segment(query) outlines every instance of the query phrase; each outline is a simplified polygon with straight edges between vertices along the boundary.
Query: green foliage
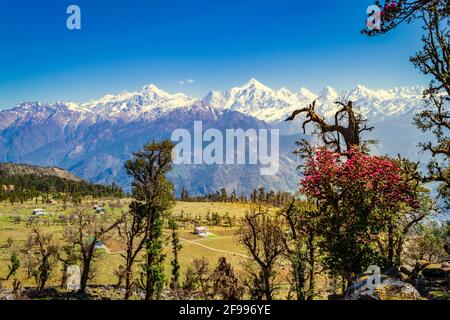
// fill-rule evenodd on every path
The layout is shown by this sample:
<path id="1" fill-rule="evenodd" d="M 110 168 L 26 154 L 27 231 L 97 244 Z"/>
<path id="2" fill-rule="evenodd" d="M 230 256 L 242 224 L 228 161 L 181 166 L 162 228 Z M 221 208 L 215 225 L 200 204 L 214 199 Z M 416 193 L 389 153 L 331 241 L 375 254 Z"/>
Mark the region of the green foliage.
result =
<path id="1" fill-rule="evenodd" d="M 213 286 L 213 290 L 221 299 L 226 300 L 239 300 L 243 297 L 244 290 L 243 286 L 240 284 L 239 280 L 235 275 L 234 271 L 231 265 L 227 262 L 225 257 L 220 257 L 218 263 L 218 265 L 211 275 L 211 279 Z"/>
<path id="2" fill-rule="evenodd" d="M 146 291 L 146 299 L 158 299 L 164 287 L 165 280 L 164 265 L 165 256 L 163 253 L 164 244 L 162 238 L 163 234 L 162 230 L 163 226 L 160 216 L 155 213 L 151 215 L 155 218 L 151 223 L 152 226 L 146 244 L 146 262 L 142 265 L 143 271 L 141 274 L 141 285 Z"/>
<path id="3" fill-rule="evenodd" d="M 193 259 L 191 265 L 187 269 L 185 275 L 185 279 L 183 283 L 183 290 L 189 291 L 200 290 L 202 298 L 206 300 L 210 298 L 211 280 L 209 273 L 209 264 L 208 260 L 204 257 L 200 258 L 202 259 L 196 258 Z"/>
<path id="4" fill-rule="evenodd" d="M 218 202 L 245 203 L 249 202 L 258 203 L 265 203 L 277 206 L 282 205 L 287 201 L 293 197 L 292 193 L 288 192 L 280 191 L 274 192 L 273 190 L 265 191 L 265 188 L 254 189 L 248 198 L 246 195 L 242 194 L 238 196 L 236 190 L 233 190 L 229 195 L 224 187 L 220 189 L 221 190 L 202 196 L 198 196 L 194 197 L 187 195 L 187 191 L 184 187 L 181 192 L 180 200 L 184 201 L 199 202 Z"/>
<path id="5" fill-rule="evenodd" d="M 16 253 L 14 251 L 11 255 L 10 260 L 10 265 L 8 266 L 9 272 L 6 278 L 6 280 L 9 280 L 11 276 L 14 276 L 20 267 L 21 264 L 19 259 Z"/>
<path id="6" fill-rule="evenodd" d="M 40 196 L 48 200 L 50 195 L 56 199 L 62 199 L 63 194 L 68 194 L 78 201 L 81 197 L 90 196 L 97 198 L 110 196 L 115 197 L 124 197 L 125 195 L 121 188 L 114 184 L 110 186 L 89 183 L 84 181 L 76 181 L 64 179 L 56 176 L 44 176 L 36 174 L 27 174 L 23 175 L 17 174 L 11 174 L 5 170 L 0 170 L 0 202 L 1 201 L 9 200 L 12 204 L 16 202 L 23 202 Z M 13 190 L 5 190 L 2 186 L 13 186 Z"/>
<path id="7" fill-rule="evenodd" d="M 180 268 L 180 264 L 178 258 L 179 251 L 183 248 L 180 242 L 179 237 L 177 232 L 178 226 L 175 220 L 171 219 L 169 221 L 169 229 L 172 231 L 171 236 L 173 258 L 171 262 L 172 270 L 172 276 L 170 284 L 170 286 L 172 290 L 176 290 L 179 288 Z"/>
<path id="8" fill-rule="evenodd" d="M 423 132 L 428 132 L 434 136 L 432 140 L 420 144 L 421 149 L 429 153 L 432 157 L 427 166 L 428 170 L 424 182 L 438 182 L 437 190 L 446 207 L 450 208 L 450 141 L 449 137 L 450 121 L 449 103 L 450 99 L 450 65 L 449 61 L 450 51 L 450 35 L 448 27 L 450 23 L 450 6 L 448 0 L 409 0 L 393 1 L 389 0 L 381 1 L 376 0 L 375 4 L 382 10 L 382 16 L 380 28 L 371 30 L 363 30 L 364 33 L 370 36 L 382 34 L 394 29 L 402 23 L 420 20 L 423 31 L 421 39 L 423 48 L 409 59 L 421 73 L 430 77 L 431 81 L 423 93 L 426 103 L 426 108 L 414 116 L 414 123 Z"/>
<path id="9" fill-rule="evenodd" d="M 408 258 L 416 262 L 423 260 L 432 263 L 437 263 L 447 256 L 446 248 L 450 243 L 450 235 L 449 231 L 450 227 L 450 222 L 442 223 L 434 221 L 419 226 L 416 231 L 412 234 L 408 246 Z"/>

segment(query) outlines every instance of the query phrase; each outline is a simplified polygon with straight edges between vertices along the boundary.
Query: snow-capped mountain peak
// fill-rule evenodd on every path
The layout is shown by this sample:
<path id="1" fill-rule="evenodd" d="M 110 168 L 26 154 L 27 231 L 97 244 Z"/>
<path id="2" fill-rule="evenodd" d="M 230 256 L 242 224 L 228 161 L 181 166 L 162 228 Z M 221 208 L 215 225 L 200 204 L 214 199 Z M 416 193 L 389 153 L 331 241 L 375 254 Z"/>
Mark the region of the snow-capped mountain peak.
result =
<path id="1" fill-rule="evenodd" d="M 118 117 L 126 119 L 134 119 L 143 116 L 147 116 L 154 117 L 177 108 L 191 105 L 196 100 L 181 93 L 171 94 L 163 90 L 152 84 L 144 86 L 139 92 L 132 92 L 124 91 L 117 95 L 106 95 L 99 99 L 90 101 L 81 105 L 81 109 L 95 114 L 101 117 L 111 118 Z"/>
<path id="2" fill-rule="evenodd" d="M 294 110 L 306 106 L 318 97 L 318 110 L 326 117 L 333 116 L 338 107 L 334 102 L 350 100 L 354 101 L 355 108 L 366 116 L 375 120 L 407 114 L 422 107 L 422 87 L 403 88 L 397 88 L 390 90 L 374 90 L 362 85 L 357 85 L 354 89 L 347 91 L 338 91 L 328 85 L 317 94 L 304 87 L 300 88 L 299 92 L 295 94 L 288 89 L 283 87 L 277 90 L 269 88 L 255 79 L 252 79 L 240 87 L 236 87 L 224 92 L 212 91 L 202 100 L 206 104 L 218 108 L 234 110 L 270 123 L 280 123 Z"/>
<path id="3" fill-rule="evenodd" d="M 293 96 L 294 94 L 288 89 L 284 87 L 280 88 L 277 92 L 277 95 L 282 97 L 286 97 L 288 98 Z"/>
<path id="4" fill-rule="evenodd" d="M 210 91 L 204 98 L 202 101 L 205 105 L 208 105 L 217 108 L 222 108 L 226 105 L 227 101 L 227 98 L 225 93 L 215 90 L 214 91 Z"/>
<path id="5" fill-rule="evenodd" d="M 240 112 L 268 122 L 273 122 L 280 118 L 281 114 L 292 107 L 298 106 L 298 96 L 287 89 L 283 87 L 276 91 L 263 84 L 253 78 L 240 87 L 235 87 L 223 92 L 216 91 L 212 91 L 202 100 L 206 105 L 210 105 L 216 108 L 228 109 Z"/>
<path id="6" fill-rule="evenodd" d="M 148 84 L 150 85 L 145 85 L 142 87 L 142 91 L 149 92 L 157 92 L 166 93 L 166 92 L 160 89 L 155 85 L 153 84 Z"/>
<path id="7" fill-rule="evenodd" d="M 312 101 L 318 98 L 318 96 L 305 87 L 301 87 L 299 91 L 299 97 L 301 100 L 308 99 Z"/>
<path id="8" fill-rule="evenodd" d="M 329 86 L 327 86 L 320 91 L 319 95 L 322 100 L 329 101 L 337 101 L 337 100 L 339 97 L 339 95 L 337 91 L 333 88 Z"/>
<path id="9" fill-rule="evenodd" d="M 235 89 L 246 90 L 244 89 L 257 90 L 271 92 L 273 92 L 273 90 L 267 86 L 263 84 L 254 78 L 251 78 L 250 80 L 240 87 L 235 88 Z"/>
<path id="10" fill-rule="evenodd" d="M 194 104 L 200 104 L 218 109 L 236 111 L 270 123 L 280 123 L 294 110 L 306 106 L 318 97 L 318 109 L 325 117 L 332 116 L 338 106 L 334 102 L 342 100 L 353 100 L 356 108 L 366 116 L 370 118 L 385 118 L 409 113 L 423 106 L 422 93 L 424 87 L 398 87 L 388 90 L 374 90 L 362 85 L 357 85 L 354 89 L 347 91 L 338 91 L 331 87 L 326 87 L 317 94 L 302 86 L 296 94 L 284 87 L 275 90 L 252 78 L 240 87 L 234 87 L 225 91 L 211 91 L 201 100 L 190 97 L 182 93 L 171 94 L 152 84 L 145 86 L 138 91 L 124 91 L 116 95 L 110 94 L 89 102 L 81 104 L 71 102 L 47 104 L 43 103 L 22 103 L 14 109 L 17 114 L 43 113 L 46 109 L 50 112 L 55 112 L 59 109 L 74 113 L 79 113 L 93 119 L 121 119 L 125 121 L 129 121 L 140 118 L 153 119 L 180 107 L 188 107 Z"/>

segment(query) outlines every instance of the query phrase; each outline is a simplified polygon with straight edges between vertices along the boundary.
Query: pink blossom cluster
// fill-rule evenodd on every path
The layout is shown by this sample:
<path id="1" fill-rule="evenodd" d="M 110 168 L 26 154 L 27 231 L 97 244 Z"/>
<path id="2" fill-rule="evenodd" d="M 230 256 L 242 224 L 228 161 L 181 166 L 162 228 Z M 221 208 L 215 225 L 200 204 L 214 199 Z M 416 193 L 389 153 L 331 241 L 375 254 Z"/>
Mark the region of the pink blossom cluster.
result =
<path id="1" fill-rule="evenodd" d="M 398 8 L 397 7 L 397 3 L 395 2 L 389 2 L 391 3 L 387 3 L 385 7 L 386 10 L 390 10 Z"/>
<path id="2" fill-rule="evenodd" d="M 398 8 L 398 4 L 395 2 L 390 2 L 386 4 L 381 12 L 381 16 L 382 18 L 387 19 L 392 18 L 392 17 L 396 12 Z"/>
<path id="3" fill-rule="evenodd" d="M 400 174 L 400 168 L 392 161 L 383 157 L 367 155 L 359 151 L 354 150 L 350 151 L 349 156 L 344 158 L 339 154 L 331 151 L 325 148 L 317 148 L 313 157 L 308 159 L 304 173 L 304 178 L 301 182 L 302 187 L 301 191 L 307 195 L 322 200 L 340 200 L 368 207 L 372 209 L 376 207 L 387 207 L 402 203 L 418 209 L 418 204 L 409 187 Z"/>

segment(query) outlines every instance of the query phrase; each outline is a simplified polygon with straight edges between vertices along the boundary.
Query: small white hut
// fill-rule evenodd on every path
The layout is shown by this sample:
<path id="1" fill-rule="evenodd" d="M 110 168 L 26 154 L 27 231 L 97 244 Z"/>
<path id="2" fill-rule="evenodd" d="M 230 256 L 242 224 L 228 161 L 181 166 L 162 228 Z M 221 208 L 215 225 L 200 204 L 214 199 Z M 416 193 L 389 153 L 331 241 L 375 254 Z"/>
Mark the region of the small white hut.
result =
<path id="1" fill-rule="evenodd" d="M 194 234 L 195 234 L 202 237 L 207 237 L 208 234 L 207 233 L 208 230 L 207 227 L 203 226 L 195 226 L 194 229 Z"/>

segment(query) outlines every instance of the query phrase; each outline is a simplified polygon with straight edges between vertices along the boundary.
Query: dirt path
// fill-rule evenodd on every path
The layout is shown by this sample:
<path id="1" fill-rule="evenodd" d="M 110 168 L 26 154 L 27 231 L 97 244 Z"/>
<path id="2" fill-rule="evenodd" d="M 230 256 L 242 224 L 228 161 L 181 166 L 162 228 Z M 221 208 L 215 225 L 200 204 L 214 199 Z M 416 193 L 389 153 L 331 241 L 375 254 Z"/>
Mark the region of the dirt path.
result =
<path id="1" fill-rule="evenodd" d="M 230 235 L 226 236 L 218 236 L 202 238 L 202 237 L 199 238 L 194 240 L 190 240 L 188 241 L 198 242 L 202 242 L 210 240 L 215 240 L 219 239 L 230 238 L 234 237 L 233 235 Z"/>
<path id="2" fill-rule="evenodd" d="M 216 252 L 225 254 L 238 256 L 247 259 L 251 259 L 251 257 L 237 252 L 228 251 L 224 250 L 217 249 L 200 243 L 200 241 L 204 241 L 209 239 L 207 239 L 189 240 L 185 238 L 180 237 L 178 238 L 182 241 L 180 242 L 186 242 L 195 245 L 199 246 L 208 250 Z M 126 251 L 111 251 L 107 246 L 103 245 L 101 249 L 104 249 L 107 254 L 111 255 L 115 255 L 119 254 L 126 253 Z M 213 240 L 222 238 L 233 237 L 231 236 L 220 236 L 222 237 L 217 237 L 210 239 Z"/>
<path id="3" fill-rule="evenodd" d="M 240 253 L 222 250 L 210 247 L 203 244 L 199 243 L 199 241 L 190 240 L 183 238 L 180 237 L 180 241 L 181 240 L 188 243 L 199 246 L 212 251 L 226 254 L 238 256 L 242 257 L 246 259 L 250 259 L 252 258 L 248 256 Z M 218 238 L 213 238 L 216 239 Z"/>

